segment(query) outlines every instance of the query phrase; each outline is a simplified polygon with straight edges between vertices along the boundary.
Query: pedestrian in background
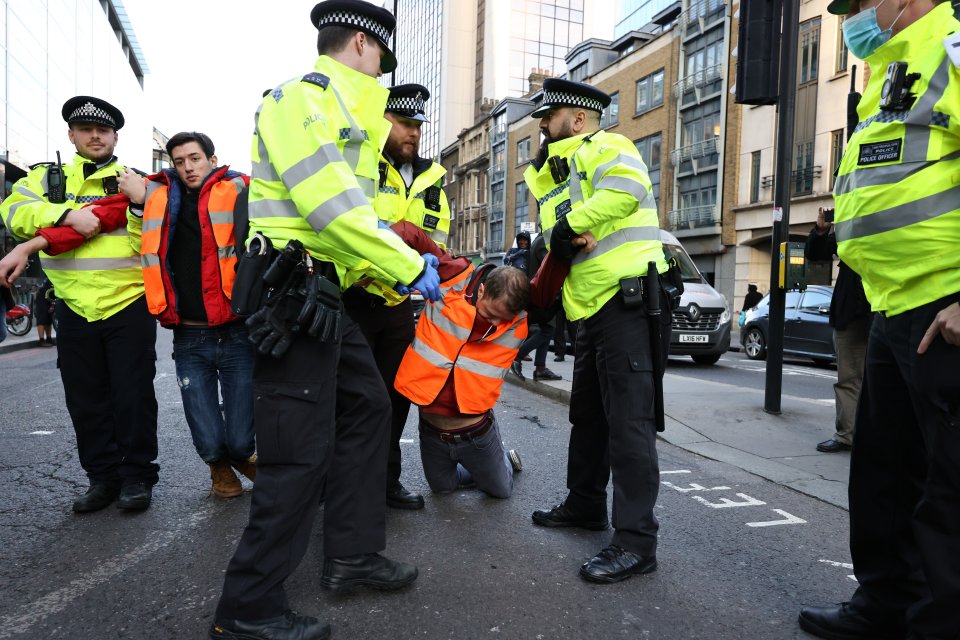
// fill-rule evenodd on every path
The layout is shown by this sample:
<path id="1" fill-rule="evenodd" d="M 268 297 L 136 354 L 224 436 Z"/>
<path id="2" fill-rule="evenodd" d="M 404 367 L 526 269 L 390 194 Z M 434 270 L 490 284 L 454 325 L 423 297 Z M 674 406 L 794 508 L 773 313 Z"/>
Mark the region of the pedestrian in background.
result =
<path id="1" fill-rule="evenodd" d="M 51 246 L 43 232 L 70 227 L 87 240 L 71 251 L 54 255 L 41 253 L 41 265 L 57 291 L 58 361 L 67 406 L 76 434 L 79 459 L 91 483 L 87 493 L 73 502 L 73 511 L 79 513 L 101 510 L 115 501 L 121 509 L 142 510 L 151 506 L 152 488 L 158 481 L 157 448 L 157 403 L 154 389 L 156 322 L 147 309 L 139 256 L 142 208 L 129 206 L 129 224 L 104 234 L 95 207 L 80 206 L 120 194 L 120 178 L 132 179 L 137 174 L 119 164 L 113 154 L 124 119 L 121 111 L 101 98 L 78 96 L 65 101 L 60 114 L 68 125 L 68 138 L 78 151 L 72 162 L 63 166 L 62 182 L 50 176 L 57 163 L 42 163 L 17 182 L 10 196 L 0 206 L 0 215 L 13 235 L 28 239 L 0 260 L 0 285 L 9 285 L 25 268 L 29 255 Z"/>
<path id="2" fill-rule="evenodd" d="M 835 606 L 802 608 L 798 623 L 806 631 L 822 638 L 921 639 L 956 639 L 960 628 L 960 379 L 960 201 L 957 182 L 960 166 L 960 69 L 956 55 L 960 24 L 950 3 L 931 0 L 833 0 L 827 10 L 845 17 L 841 25 L 847 49 L 874 69 L 858 107 L 859 121 L 838 167 L 835 189 L 835 228 L 839 258 L 862 278 L 864 291 L 873 311 L 852 451 L 849 488 L 850 547 L 857 587 L 850 601 Z"/>
<path id="3" fill-rule="evenodd" d="M 10 288 L 6 286 L 0 286 L 0 320 L 0 342 L 3 342 L 6 338 L 8 334 L 8 329 L 5 319 L 6 311 L 13 308 L 15 304 Z"/>
<path id="4" fill-rule="evenodd" d="M 511 372 L 521 380 L 525 380 L 522 368 L 522 362 L 532 351 L 534 355 L 534 371 L 533 376 L 535 381 L 559 380 L 561 377 L 546 367 L 546 358 L 550 341 L 554 333 L 554 328 L 552 321 L 555 314 L 552 307 L 545 309 L 534 307 L 529 309 L 528 314 L 529 335 L 520 346 L 515 359 L 511 366 Z M 528 250 L 526 274 L 530 280 L 536 275 L 548 253 L 545 240 L 543 234 L 538 234 Z"/>
<path id="5" fill-rule="evenodd" d="M 517 246 L 510 248 L 503 258 L 503 264 L 507 266 L 512 266 L 526 272 L 531 259 L 531 253 L 530 249 L 531 237 L 530 233 L 526 231 L 520 231 L 516 236 L 515 240 Z"/>
<path id="6" fill-rule="evenodd" d="M 239 270 L 233 296 L 251 297 L 259 309 L 246 321 L 258 346 L 254 368 L 254 418 L 259 452 L 249 520 L 227 569 L 210 636 L 214 639 L 327 639 L 331 628 L 313 617 L 291 612 L 283 584 L 303 559 L 325 484 L 321 587 L 340 592 L 358 586 L 397 590 L 412 583 L 418 576 L 417 567 L 379 555 L 386 545 L 386 479 L 390 429 L 390 400 L 365 337 L 349 314 L 341 314 L 340 291 L 365 277 L 378 277 L 420 290 L 428 300 L 439 298 L 437 270 L 388 228 L 381 228 L 369 197 L 377 186 L 379 151 L 388 133 L 383 116 L 389 93 L 375 78 L 396 68 L 388 43 L 396 23 L 393 14 L 363 0 L 327 0 L 314 6 L 310 18 L 317 30 L 318 59 L 310 73 L 284 82 L 264 97 L 256 114 L 249 202 L 250 245 Z M 240 287 L 241 278 L 251 286 L 267 275 L 277 286 L 270 301 Z M 271 267 L 246 281 L 245 265 L 258 264 L 261 249 L 272 246 Z"/>

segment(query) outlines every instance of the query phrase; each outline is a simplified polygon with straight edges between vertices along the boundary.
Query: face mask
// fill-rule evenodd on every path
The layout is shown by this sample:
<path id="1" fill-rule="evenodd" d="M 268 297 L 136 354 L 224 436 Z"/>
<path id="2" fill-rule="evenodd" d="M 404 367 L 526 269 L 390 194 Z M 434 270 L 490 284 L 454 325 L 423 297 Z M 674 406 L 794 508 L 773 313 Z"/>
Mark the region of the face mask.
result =
<path id="1" fill-rule="evenodd" d="M 882 5 L 885 0 L 881 0 L 877 7 L 872 7 L 859 13 L 843 22 L 842 29 L 845 42 L 848 49 L 854 56 L 862 60 L 873 54 L 875 50 L 891 39 L 893 26 L 895 25 L 906 8 L 906 4 L 888 29 L 881 30 L 877 20 L 877 8 Z"/>

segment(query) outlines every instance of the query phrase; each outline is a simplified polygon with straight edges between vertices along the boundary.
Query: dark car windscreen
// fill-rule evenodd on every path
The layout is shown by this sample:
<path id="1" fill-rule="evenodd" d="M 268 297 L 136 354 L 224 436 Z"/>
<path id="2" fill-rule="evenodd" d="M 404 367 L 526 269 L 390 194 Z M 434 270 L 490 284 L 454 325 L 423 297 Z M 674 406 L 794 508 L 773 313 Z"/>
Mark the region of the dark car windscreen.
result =
<path id="1" fill-rule="evenodd" d="M 663 244 L 664 252 L 667 260 L 676 259 L 681 271 L 683 282 L 702 282 L 702 277 L 693 262 L 682 248 L 674 245 L 667 244 Z"/>

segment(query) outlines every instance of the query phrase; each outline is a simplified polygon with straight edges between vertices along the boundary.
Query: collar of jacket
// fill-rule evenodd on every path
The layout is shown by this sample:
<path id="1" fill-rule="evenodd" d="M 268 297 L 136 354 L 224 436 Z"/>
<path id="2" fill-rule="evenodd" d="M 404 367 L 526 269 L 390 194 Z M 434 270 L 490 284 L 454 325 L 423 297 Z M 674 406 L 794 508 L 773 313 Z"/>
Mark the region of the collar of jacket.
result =
<path id="1" fill-rule="evenodd" d="M 941 2 L 929 12 L 893 36 L 889 41 L 877 48 L 875 52 L 864 61 L 870 66 L 871 78 L 870 83 L 884 82 L 887 66 L 894 61 L 909 61 L 921 59 L 933 48 L 944 49 L 943 40 L 958 27 L 958 22 L 954 15 L 951 2 Z"/>
<path id="2" fill-rule="evenodd" d="M 315 63 L 314 70 L 329 77 L 331 81 L 329 87 L 337 92 L 343 100 L 347 108 L 361 127 L 366 127 L 371 140 L 377 144 L 377 148 L 382 151 L 391 124 L 383 115 L 390 91 L 379 84 L 377 79 L 355 70 L 326 55 L 321 55 Z M 369 127 L 377 126 L 378 131 L 370 131 Z"/>
<path id="3" fill-rule="evenodd" d="M 85 168 L 88 165 L 96 166 L 96 163 L 82 156 L 78 153 L 75 153 L 72 164 L 78 169 L 85 180 L 90 178 L 98 172 L 111 166 L 117 164 L 117 158 L 114 154 L 109 161 L 93 170 L 88 174 Z"/>
<path id="4" fill-rule="evenodd" d="M 603 132 L 602 130 L 598 130 L 563 139 L 559 141 L 553 142 L 548 146 L 548 156 L 571 157 L 576 151 L 588 138 L 592 139 L 600 137 Z M 547 162 L 543 164 L 547 167 Z"/>

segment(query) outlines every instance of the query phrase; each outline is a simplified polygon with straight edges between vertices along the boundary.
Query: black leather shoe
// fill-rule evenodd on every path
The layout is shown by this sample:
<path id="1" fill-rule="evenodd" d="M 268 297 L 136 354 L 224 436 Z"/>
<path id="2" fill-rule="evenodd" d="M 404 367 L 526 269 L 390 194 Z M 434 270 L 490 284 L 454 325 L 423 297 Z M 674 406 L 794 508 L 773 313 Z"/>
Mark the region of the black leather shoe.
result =
<path id="1" fill-rule="evenodd" d="M 541 371 L 535 370 L 533 376 L 535 381 L 545 380 L 550 381 L 560 380 L 563 378 L 557 374 L 546 368 Z"/>
<path id="2" fill-rule="evenodd" d="M 424 508 L 424 500 L 422 495 L 409 491 L 402 484 L 398 483 L 397 484 L 387 488 L 386 497 L 386 504 L 390 507 L 400 509 L 416 510 Z"/>
<path id="3" fill-rule="evenodd" d="M 830 607 L 805 607 L 801 609 L 798 620 L 800 627 L 807 632 L 816 636 L 830 640 L 896 640 L 904 638 L 905 630 L 887 621 L 871 621 L 851 606 L 849 602 Z"/>
<path id="4" fill-rule="evenodd" d="M 137 482 L 125 485 L 121 488 L 119 498 L 117 502 L 117 507 L 121 509 L 130 510 L 142 510 L 146 509 L 150 506 L 152 497 L 152 487 L 145 482 Z"/>
<path id="5" fill-rule="evenodd" d="M 565 361 L 565 357 L 562 355 L 558 355 L 554 357 L 553 361 L 556 362 L 563 362 Z"/>
<path id="6" fill-rule="evenodd" d="M 216 620 L 210 628 L 209 635 L 212 640 L 325 640 L 330 637 L 330 627 L 313 617 L 297 615 L 290 610 L 278 617 L 254 621 L 226 620 Z"/>
<path id="7" fill-rule="evenodd" d="M 326 558 L 320 582 L 322 587 L 335 591 L 347 591 L 356 586 L 368 586 L 376 589 L 387 590 L 399 589 L 412 583 L 418 577 L 418 569 L 413 565 L 388 559 L 376 553 L 336 558 Z"/>
<path id="8" fill-rule="evenodd" d="M 116 500 L 120 492 L 119 486 L 103 483 L 93 483 L 84 495 L 76 499 L 73 504 L 73 511 L 76 513 L 83 513 L 97 511 L 106 507 Z"/>
<path id="9" fill-rule="evenodd" d="M 820 443 L 816 447 L 816 451 L 823 452 L 832 453 L 851 450 L 852 446 L 841 442 L 833 438 Z"/>
<path id="10" fill-rule="evenodd" d="M 510 372 L 517 376 L 520 380 L 524 381 L 526 379 L 522 371 L 522 362 L 514 360 L 511 364 L 510 368 Z"/>
<path id="11" fill-rule="evenodd" d="M 657 570 L 657 561 L 655 556 L 641 556 L 615 545 L 611 545 L 605 548 L 598 554 L 582 565 L 579 571 L 580 576 L 588 581 L 599 583 L 613 583 L 622 581 L 635 574 L 648 574 Z"/>
<path id="12" fill-rule="evenodd" d="M 576 527 L 591 530 L 598 531 L 607 529 L 609 525 L 606 516 L 592 518 L 583 514 L 579 514 L 568 508 L 564 502 L 547 511 L 539 510 L 533 512 L 532 517 L 534 523 L 541 526 L 552 527 Z"/>

